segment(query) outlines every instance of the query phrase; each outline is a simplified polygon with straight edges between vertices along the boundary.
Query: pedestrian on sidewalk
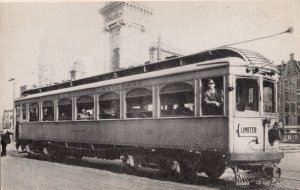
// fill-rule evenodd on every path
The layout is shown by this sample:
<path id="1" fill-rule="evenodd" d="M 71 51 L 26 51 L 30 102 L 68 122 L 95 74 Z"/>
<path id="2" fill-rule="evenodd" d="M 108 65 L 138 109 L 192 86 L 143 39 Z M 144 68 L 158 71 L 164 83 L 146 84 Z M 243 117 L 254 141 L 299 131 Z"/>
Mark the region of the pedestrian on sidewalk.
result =
<path id="1" fill-rule="evenodd" d="M 11 143 L 11 137 L 12 133 L 7 130 L 7 132 L 2 134 L 1 132 L 1 142 L 2 148 L 1 157 L 6 156 L 6 149 L 7 145 Z"/>

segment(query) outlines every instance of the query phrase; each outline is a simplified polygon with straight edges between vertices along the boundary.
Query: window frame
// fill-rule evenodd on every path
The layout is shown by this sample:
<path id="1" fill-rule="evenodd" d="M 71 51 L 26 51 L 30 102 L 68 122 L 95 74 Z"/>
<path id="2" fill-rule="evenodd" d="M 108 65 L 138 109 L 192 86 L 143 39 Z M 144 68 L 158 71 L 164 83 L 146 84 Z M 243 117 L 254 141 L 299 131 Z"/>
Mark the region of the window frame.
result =
<path id="1" fill-rule="evenodd" d="M 234 110 L 234 115 L 238 116 L 247 117 L 256 117 L 261 116 L 261 103 L 262 97 L 260 101 L 260 96 L 262 96 L 262 93 L 261 95 L 262 90 L 262 86 L 261 85 L 263 84 L 261 80 L 261 77 L 256 76 L 250 77 L 252 76 L 244 76 L 236 75 L 234 79 L 234 98 L 233 97 L 234 106 L 233 104 Z M 258 110 L 256 111 L 248 110 L 247 112 L 243 111 L 239 111 L 237 108 L 237 80 L 239 79 L 249 79 L 254 80 L 257 82 L 258 90 L 258 99 L 257 101 L 258 105 Z M 250 113 L 252 114 L 249 114 Z"/>
<path id="2" fill-rule="evenodd" d="M 293 101 L 290 105 L 290 112 L 292 113 L 296 113 L 297 112 L 296 105 Z"/>
<path id="3" fill-rule="evenodd" d="M 59 99 L 57 102 L 57 107 L 54 109 L 57 109 L 57 121 L 60 122 L 73 121 L 73 116 L 72 118 L 73 112 L 73 106 L 72 99 L 68 98 L 61 98 L 63 99 Z M 71 114 L 70 112 L 71 116 L 70 119 L 60 119 L 60 106 L 67 106 L 65 105 L 70 105 L 71 109 Z M 67 100 L 70 101 L 70 104 L 61 104 L 59 103 L 63 100 Z"/>
<path id="4" fill-rule="evenodd" d="M 261 98 L 262 110 L 261 110 L 263 115 L 266 116 L 276 116 L 277 112 L 276 108 L 278 104 L 277 100 L 279 99 L 277 97 L 276 99 L 277 87 L 276 82 L 275 80 L 271 80 L 266 78 L 262 78 L 262 90 Z M 265 81 L 268 82 L 272 83 L 274 88 L 273 91 L 273 105 L 274 103 L 273 107 L 274 111 L 272 112 L 265 112 L 264 109 L 264 96 L 263 92 L 264 88 L 264 84 L 263 84 Z"/>
<path id="5" fill-rule="evenodd" d="M 284 122 L 285 126 L 289 126 L 290 124 L 289 119 L 290 119 L 289 115 L 285 115 L 284 118 Z"/>
<path id="6" fill-rule="evenodd" d="M 74 120 L 75 118 L 75 121 L 91 121 L 95 120 L 95 112 L 96 114 L 95 109 L 96 111 L 95 107 L 95 103 L 94 94 L 87 94 L 80 96 L 76 97 L 75 109 L 75 113 L 76 113 Z M 92 102 L 78 102 L 78 99 L 79 101 L 82 97 L 83 98 L 86 97 L 90 97 L 92 99 L 93 111 L 93 115 L 87 118 L 81 119 L 79 119 L 78 113 L 79 115 L 78 108 L 79 110 L 78 106 L 79 108 L 78 104 L 90 103 Z"/>
<path id="7" fill-rule="evenodd" d="M 225 89 L 226 83 L 226 76 L 230 76 L 228 75 L 223 75 L 219 76 L 212 76 L 203 78 L 199 78 L 199 83 L 200 85 L 199 92 L 196 93 L 199 93 L 199 105 L 200 117 L 222 117 L 226 116 L 226 108 L 227 110 L 226 103 L 226 98 L 228 93 L 228 91 L 226 95 L 226 87 Z M 218 79 L 221 78 L 222 80 L 222 89 L 221 89 L 223 92 L 223 110 L 222 114 L 211 115 L 207 115 L 203 114 L 203 100 L 205 89 L 205 84 L 203 84 L 203 79 L 206 80 L 211 79 L 215 80 Z"/>
<path id="8" fill-rule="evenodd" d="M 39 102 L 33 102 L 29 104 L 29 109 L 28 107 L 29 115 L 28 122 L 39 122 L 40 120 L 40 106 Z M 38 112 L 37 119 L 38 120 L 31 120 L 30 111 L 31 108 L 32 110 L 31 105 L 35 105 L 33 104 L 38 105 L 36 106 L 38 107 L 33 109 L 38 109 L 38 110 L 37 114 Z"/>
<path id="9" fill-rule="evenodd" d="M 104 92 L 100 94 L 97 94 L 97 106 L 98 107 L 94 108 L 98 110 L 97 115 L 97 120 L 120 120 L 121 118 L 121 111 L 122 113 L 121 106 L 121 95 L 120 93 L 115 91 L 110 91 L 112 92 Z M 104 119 L 106 118 L 100 118 L 101 110 L 100 101 L 101 103 L 100 97 L 106 94 L 114 94 L 118 95 L 119 98 L 117 99 L 109 99 L 112 100 L 118 100 L 119 102 L 119 117 L 117 118 L 110 118 Z M 106 101 L 108 101 L 107 99 Z"/>
<path id="10" fill-rule="evenodd" d="M 195 101 L 196 93 L 195 95 L 196 85 L 193 79 L 190 80 L 184 81 L 176 81 L 169 83 L 165 83 L 161 85 L 157 93 L 158 93 L 157 96 L 159 104 L 157 109 L 159 117 L 160 118 L 188 118 L 195 117 L 196 110 L 197 106 L 196 105 L 197 101 Z M 183 84 L 192 86 L 193 90 L 194 91 L 191 91 L 193 95 L 193 107 L 194 105 L 193 115 L 189 116 L 190 115 L 186 115 L 162 116 L 161 109 L 162 104 L 161 103 L 161 95 L 166 94 L 173 94 L 171 93 L 161 93 L 162 89 L 168 86 L 169 85 L 174 84 L 178 84 L 176 83 L 181 83 Z M 187 91 L 181 91 L 182 92 L 189 92 Z M 180 91 L 175 92 L 177 93 L 180 92 Z"/>
<path id="11" fill-rule="evenodd" d="M 41 105 L 42 105 L 41 110 L 41 122 L 54 122 L 55 120 L 54 121 L 55 117 L 55 106 L 53 101 L 51 100 L 45 100 L 47 101 L 43 101 Z M 48 108 L 51 107 L 53 108 L 53 112 L 52 115 L 53 119 L 51 120 L 44 120 L 44 108 Z M 52 103 L 52 106 L 44 106 L 44 103 L 47 103 L 50 102 Z"/>
<path id="12" fill-rule="evenodd" d="M 22 119 L 21 117 L 21 122 L 24 122 L 28 121 L 27 108 L 27 104 L 25 103 L 23 104 L 21 104 L 21 108 L 22 116 L 21 115 Z M 25 113 L 25 120 L 23 117 Z M 25 106 L 25 108 L 22 107 Z M 24 109 L 25 111 L 26 112 L 23 111 Z"/>
<path id="13" fill-rule="evenodd" d="M 289 101 L 289 92 L 288 91 L 284 91 L 284 99 L 285 101 Z"/>
<path id="14" fill-rule="evenodd" d="M 284 113 L 289 113 L 290 111 L 290 105 L 288 103 L 284 103 Z"/>
<path id="15" fill-rule="evenodd" d="M 133 88 L 126 90 L 125 93 L 124 104 L 125 106 L 123 112 L 124 110 L 124 115 L 125 119 L 150 119 L 154 118 L 154 110 L 153 93 L 152 85 L 151 87 L 143 86 L 144 87 Z M 135 113 L 133 112 L 128 112 L 128 104 L 127 99 L 137 98 L 141 98 L 139 97 L 150 97 L 151 101 L 152 109 L 151 113 L 151 117 L 128 117 L 127 114 L 130 113 Z M 139 90 L 140 89 L 145 90 L 150 92 L 150 95 L 144 96 L 134 96 L 128 97 L 128 94 L 133 91 L 135 90 Z M 136 112 L 139 113 L 146 113 L 146 111 L 139 111 L 141 112 Z"/>

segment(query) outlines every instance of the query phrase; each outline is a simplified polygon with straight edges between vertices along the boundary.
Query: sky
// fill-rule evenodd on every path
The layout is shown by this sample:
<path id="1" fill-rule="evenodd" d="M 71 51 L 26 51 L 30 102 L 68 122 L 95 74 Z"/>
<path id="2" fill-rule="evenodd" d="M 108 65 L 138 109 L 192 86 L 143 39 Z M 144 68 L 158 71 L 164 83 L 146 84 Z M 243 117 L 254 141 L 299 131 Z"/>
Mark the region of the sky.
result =
<path id="1" fill-rule="evenodd" d="M 12 109 L 13 91 L 13 82 L 7 82 L 11 78 L 15 78 L 15 85 L 16 99 L 20 94 L 19 90 L 20 86 L 38 84 L 39 62 L 48 62 L 49 69 L 53 74 L 46 79 L 50 81 L 57 82 L 70 79 L 69 72 L 76 61 L 80 67 L 81 74 L 85 76 L 97 75 L 109 71 L 104 65 L 109 61 L 109 36 L 104 29 L 104 20 L 98 11 L 106 4 L 100 1 L 78 2 L 0 2 L 0 88 L 0 116 L 2 116 L 2 109 Z M 266 39 L 233 46 L 239 48 L 251 49 L 264 55 L 276 64 L 289 60 L 289 53 L 295 53 L 295 59 L 300 61 L 300 1 L 293 1 L 175 1 L 145 1 L 139 3 L 153 11 L 149 35 L 155 38 L 160 35 L 163 43 L 185 55 L 237 42 L 270 35 L 285 31 L 291 26 L 295 31 L 291 34 L 285 34 Z"/>

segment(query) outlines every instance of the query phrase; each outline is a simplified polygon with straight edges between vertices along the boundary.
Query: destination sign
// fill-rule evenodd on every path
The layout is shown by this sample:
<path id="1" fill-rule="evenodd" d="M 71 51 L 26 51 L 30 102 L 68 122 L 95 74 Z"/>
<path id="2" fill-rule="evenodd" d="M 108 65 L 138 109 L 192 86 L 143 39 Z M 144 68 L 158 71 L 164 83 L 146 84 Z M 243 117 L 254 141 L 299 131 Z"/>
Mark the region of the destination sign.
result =
<path id="1" fill-rule="evenodd" d="M 238 134 L 240 137 L 247 136 L 247 137 L 252 136 L 257 136 L 257 128 L 255 127 L 243 127 L 243 126 L 239 124 L 238 127 L 238 131 L 237 129 Z"/>

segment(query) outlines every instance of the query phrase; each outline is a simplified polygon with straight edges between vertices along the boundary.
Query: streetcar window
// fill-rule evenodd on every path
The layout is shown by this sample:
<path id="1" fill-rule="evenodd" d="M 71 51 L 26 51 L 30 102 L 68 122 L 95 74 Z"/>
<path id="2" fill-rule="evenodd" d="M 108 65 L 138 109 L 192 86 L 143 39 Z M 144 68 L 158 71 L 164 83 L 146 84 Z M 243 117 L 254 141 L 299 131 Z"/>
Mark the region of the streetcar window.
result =
<path id="1" fill-rule="evenodd" d="M 83 96 L 79 98 L 78 97 L 77 104 L 77 112 L 78 114 L 77 119 L 80 120 L 93 120 L 94 116 L 94 101 L 93 97 L 89 96 Z"/>
<path id="2" fill-rule="evenodd" d="M 59 114 L 58 120 L 72 120 L 72 101 L 69 99 L 66 98 L 64 99 L 59 100 L 58 105 L 58 116 Z"/>
<path id="3" fill-rule="evenodd" d="M 152 91 L 147 89 L 141 88 L 137 88 L 139 89 L 134 89 L 128 92 L 126 96 L 126 104 L 127 108 L 126 117 L 129 118 L 147 118 L 152 117 L 152 109 L 153 111 L 152 104 Z"/>
<path id="4" fill-rule="evenodd" d="M 274 83 L 270 81 L 263 81 L 263 108 L 264 112 L 270 112 L 274 113 L 275 111 L 275 98 Z"/>
<path id="5" fill-rule="evenodd" d="M 160 92 L 160 109 L 161 117 L 168 117 L 189 116 L 194 116 L 194 87 L 191 85 L 187 83 L 179 82 L 181 83 L 177 83 L 169 84 L 162 88 Z"/>
<path id="6" fill-rule="evenodd" d="M 47 102 L 43 102 L 42 109 L 42 121 L 54 121 L 54 106 L 53 102 L 49 101 L 45 101 Z"/>
<path id="7" fill-rule="evenodd" d="M 38 121 L 39 119 L 39 105 L 37 103 L 33 103 L 29 105 L 29 114 L 30 112 L 29 117 L 29 121 Z"/>
<path id="8" fill-rule="evenodd" d="M 236 107 L 238 111 L 258 111 L 258 106 L 259 92 L 258 81 L 255 79 L 241 78 L 236 80 Z"/>
<path id="9" fill-rule="evenodd" d="M 26 104 L 23 104 L 22 107 L 22 120 L 24 120 L 25 122 L 26 118 Z"/>
<path id="10" fill-rule="evenodd" d="M 202 105 L 202 114 L 205 115 L 223 115 L 224 104 L 224 100 L 223 81 L 223 77 L 214 77 L 216 78 L 202 79 L 203 92 Z"/>
<path id="11" fill-rule="evenodd" d="M 113 119 L 120 118 L 120 97 L 118 94 L 110 92 L 111 93 L 106 93 L 102 95 L 99 96 L 99 108 L 100 106 L 99 113 L 99 118 L 102 119 Z"/>

